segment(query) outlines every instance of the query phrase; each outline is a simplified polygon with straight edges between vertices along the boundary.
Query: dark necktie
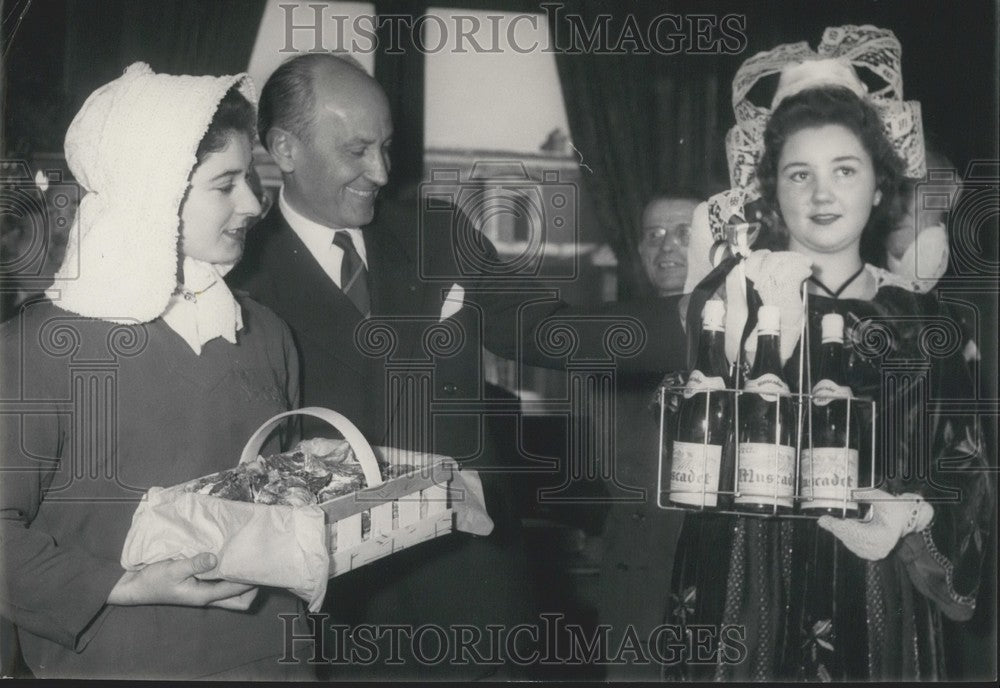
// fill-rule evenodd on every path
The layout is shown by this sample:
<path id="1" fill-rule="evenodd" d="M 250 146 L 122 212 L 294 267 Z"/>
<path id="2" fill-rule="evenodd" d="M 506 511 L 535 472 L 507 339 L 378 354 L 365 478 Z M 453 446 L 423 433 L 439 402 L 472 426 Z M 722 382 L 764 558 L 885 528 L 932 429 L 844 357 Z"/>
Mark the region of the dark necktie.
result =
<path id="1" fill-rule="evenodd" d="M 367 318 L 370 314 L 370 297 L 368 285 L 368 272 L 355 246 L 349 233 L 345 231 L 337 231 L 332 242 L 344 252 L 341 267 L 341 288 L 362 315 Z"/>

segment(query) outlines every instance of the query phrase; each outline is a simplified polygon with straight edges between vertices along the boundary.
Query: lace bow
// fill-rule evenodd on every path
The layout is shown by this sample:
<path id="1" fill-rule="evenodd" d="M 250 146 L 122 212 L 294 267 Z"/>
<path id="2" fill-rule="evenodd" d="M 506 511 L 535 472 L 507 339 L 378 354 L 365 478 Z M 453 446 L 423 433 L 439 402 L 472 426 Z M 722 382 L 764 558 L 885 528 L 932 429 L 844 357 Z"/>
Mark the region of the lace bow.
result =
<path id="1" fill-rule="evenodd" d="M 892 31 L 868 25 L 826 28 L 817 50 L 813 51 L 805 42 L 781 45 L 771 50 L 758 53 L 741 66 L 734 79 L 732 100 L 736 123 L 726 136 L 726 147 L 732 190 L 724 193 L 738 196 L 731 201 L 715 204 L 723 211 L 740 201 L 740 206 L 759 198 L 756 181 L 756 166 L 763 151 L 763 132 L 773 109 L 783 98 L 810 87 L 833 85 L 846 87 L 865 98 L 879 113 L 886 136 L 904 163 L 906 177 L 921 179 L 926 171 L 925 154 L 920 105 L 918 101 L 902 101 L 901 45 Z M 773 102 L 768 106 L 754 104 L 749 98 L 750 92 L 762 79 L 780 74 L 780 82 Z M 882 85 L 871 90 L 859 76 L 861 69 Z"/>

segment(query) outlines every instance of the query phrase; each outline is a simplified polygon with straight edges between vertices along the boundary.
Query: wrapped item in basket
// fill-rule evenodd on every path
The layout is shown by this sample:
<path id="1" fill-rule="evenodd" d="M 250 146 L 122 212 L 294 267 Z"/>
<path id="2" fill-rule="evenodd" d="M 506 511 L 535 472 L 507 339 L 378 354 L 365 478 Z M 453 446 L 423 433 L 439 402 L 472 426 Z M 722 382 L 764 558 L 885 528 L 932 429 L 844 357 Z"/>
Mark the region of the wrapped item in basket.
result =
<path id="1" fill-rule="evenodd" d="M 317 506 L 260 505 L 189 492 L 176 488 L 154 488 L 150 489 L 137 509 L 123 549 L 122 564 L 126 570 L 134 570 L 155 562 L 207 552 L 215 552 L 218 562 L 216 568 L 199 577 L 207 579 L 220 579 L 289 589 L 308 602 L 311 611 L 318 611 L 325 594 L 329 562 L 325 539 L 324 512 Z"/>
<path id="2" fill-rule="evenodd" d="M 328 579 L 402 549 L 458 529 L 480 535 L 490 534 L 493 524 L 486 510 L 481 483 L 476 472 L 460 470 L 453 458 L 389 448 L 372 448 L 353 424 L 333 410 L 308 408 L 277 415 L 262 425 L 248 441 L 237 467 L 168 488 L 151 488 L 136 510 L 122 553 L 121 565 L 130 571 L 155 562 L 210 551 L 218 556 L 217 568 L 201 576 L 289 589 L 308 602 L 311 612 L 320 609 Z M 344 436 L 343 440 L 316 439 L 303 441 L 292 451 L 267 457 L 257 455 L 268 435 L 289 415 L 310 415 L 327 421 Z"/>

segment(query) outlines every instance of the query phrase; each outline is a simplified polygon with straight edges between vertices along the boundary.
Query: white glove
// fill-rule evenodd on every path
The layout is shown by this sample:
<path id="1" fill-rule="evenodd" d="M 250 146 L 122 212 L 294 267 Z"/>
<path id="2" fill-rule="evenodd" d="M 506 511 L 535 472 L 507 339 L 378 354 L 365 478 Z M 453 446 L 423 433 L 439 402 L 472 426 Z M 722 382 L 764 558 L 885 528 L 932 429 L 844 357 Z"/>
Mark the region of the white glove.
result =
<path id="1" fill-rule="evenodd" d="M 702 201 L 696 208 L 692 217 L 689 235 L 689 243 L 687 249 L 687 271 L 684 292 L 690 294 L 698 284 L 711 270 L 713 266 L 710 260 L 710 251 L 713 245 L 714 239 L 709 223 L 707 203 Z"/>
<path id="2" fill-rule="evenodd" d="M 934 513 L 933 507 L 916 494 L 908 493 L 893 495 L 881 490 L 859 490 L 854 493 L 856 501 L 871 503 L 871 516 L 868 520 L 842 519 L 824 515 L 818 519 L 818 525 L 831 533 L 858 557 L 872 561 L 882 560 L 889 554 L 900 539 L 911 533 L 923 530 L 930 524 Z"/>
<path id="3" fill-rule="evenodd" d="M 763 304 L 780 307 L 781 326 L 780 349 L 783 363 L 791 357 L 800 336 L 803 312 L 801 292 L 802 284 L 811 274 L 811 260 L 802 254 L 790 251 L 771 252 L 765 249 L 752 252 L 746 261 L 746 276 L 753 284 L 760 297 Z"/>
<path id="4" fill-rule="evenodd" d="M 739 265 L 726 276 L 725 285 L 725 301 L 726 305 L 725 322 L 725 349 L 727 357 L 730 363 L 735 363 L 740 353 L 740 342 L 748 314 L 746 289 L 745 268 Z M 756 344 L 756 333 L 752 332 L 747 343 L 749 350 L 755 350 Z"/>
<path id="5" fill-rule="evenodd" d="M 729 273 L 726 282 L 727 315 L 726 320 L 726 350 L 731 362 L 735 360 L 747 315 L 744 275 L 752 282 L 764 305 L 779 306 L 781 313 L 781 328 L 780 345 L 782 364 L 790 358 L 798 342 L 803 317 L 801 291 L 802 283 L 811 273 L 811 260 L 804 255 L 789 251 L 773 252 L 767 249 L 753 250 L 741 266 Z M 747 342 L 747 351 L 756 351 L 756 333 L 752 333 Z"/>

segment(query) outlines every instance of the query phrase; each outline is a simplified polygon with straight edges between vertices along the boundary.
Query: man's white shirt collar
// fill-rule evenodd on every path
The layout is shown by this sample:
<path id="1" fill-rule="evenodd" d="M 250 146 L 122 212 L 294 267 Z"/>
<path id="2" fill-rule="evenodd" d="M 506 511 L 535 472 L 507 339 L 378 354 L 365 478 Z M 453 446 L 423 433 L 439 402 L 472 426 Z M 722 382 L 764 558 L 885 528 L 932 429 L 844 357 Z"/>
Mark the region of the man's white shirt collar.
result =
<path id="1" fill-rule="evenodd" d="M 363 233 L 359 228 L 330 228 L 305 217 L 288 204 L 283 185 L 279 193 L 278 204 L 282 214 L 289 225 L 334 283 L 340 288 L 340 280 L 343 251 L 332 243 L 336 231 L 346 231 L 350 236 L 359 255 L 367 268 L 368 264 Z"/>

